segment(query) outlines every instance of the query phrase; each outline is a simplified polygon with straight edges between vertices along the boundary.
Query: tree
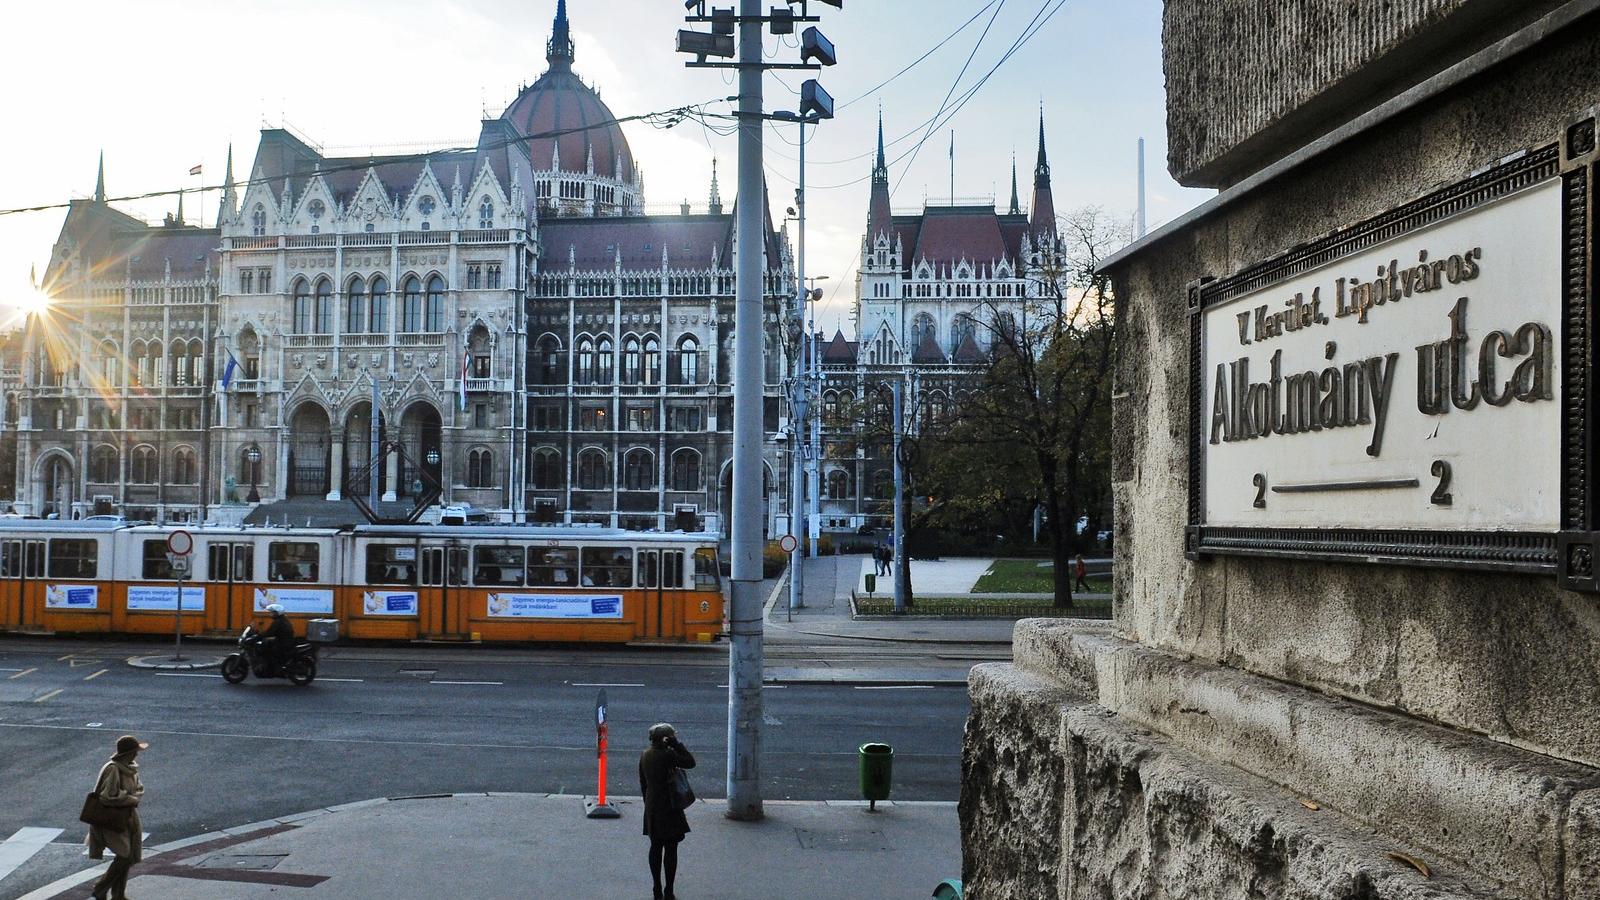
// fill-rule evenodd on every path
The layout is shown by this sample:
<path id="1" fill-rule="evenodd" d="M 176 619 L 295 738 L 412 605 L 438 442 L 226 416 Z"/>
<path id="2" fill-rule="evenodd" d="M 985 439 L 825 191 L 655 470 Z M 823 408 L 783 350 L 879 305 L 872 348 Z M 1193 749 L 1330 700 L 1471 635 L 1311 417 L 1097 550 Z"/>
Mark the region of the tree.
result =
<path id="1" fill-rule="evenodd" d="M 1058 221 L 1059 239 L 1044 241 L 1036 265 L 1030 269 L 1028 296 L 1020 302 L 985 298 L 981 324 L 989 333 L 991 350 L 977 397 L 957 408 L 956 438 L 961 446 L 1009 451 L 1024 459 L 1038 489 L 1054 564 L 1054 591 L 1056 606 L 1072 606 L 1072 557 L 1087 536 L 1092 538 L 1108 493 L 1110 377 L 1118 310 L 1111 295 L 1109 277 L 1096 271 L 1106 254 L 1127 242 L 1128 229 L 1094 206 L 1075 211 Z M 1081 536 L 1076 522 L 1087 512 L 1091 521 Z"/>

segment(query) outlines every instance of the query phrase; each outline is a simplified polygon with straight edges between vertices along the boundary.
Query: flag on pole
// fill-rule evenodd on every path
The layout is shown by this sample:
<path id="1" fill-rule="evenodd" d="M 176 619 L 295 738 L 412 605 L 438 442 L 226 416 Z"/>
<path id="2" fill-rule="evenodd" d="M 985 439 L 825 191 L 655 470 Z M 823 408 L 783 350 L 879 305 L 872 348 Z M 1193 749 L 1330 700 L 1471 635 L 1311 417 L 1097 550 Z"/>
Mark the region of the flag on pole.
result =
<path id="1" fill-rule="evenodd" d="M 229 350 L 228 352 L 228 360 L 225 367 L 221 382 L 224 390 L 228 389 L 230 385 L 238 366 L 237 360 Z"/>
<path id="2" fill-rule="evenodd" d="M 459 386 L 459 401 L 461 410 L 465 411 L 467 404 L 467 389 L 466 385 L 470 369 L 470 348 L 463 346 L 463 352 Z"/>
<path id="3" fill-rule="evenodd" d="M 201 175 L 203 166 L 198 164 L 189 169 L 189 175 L 194 176 Z"/>

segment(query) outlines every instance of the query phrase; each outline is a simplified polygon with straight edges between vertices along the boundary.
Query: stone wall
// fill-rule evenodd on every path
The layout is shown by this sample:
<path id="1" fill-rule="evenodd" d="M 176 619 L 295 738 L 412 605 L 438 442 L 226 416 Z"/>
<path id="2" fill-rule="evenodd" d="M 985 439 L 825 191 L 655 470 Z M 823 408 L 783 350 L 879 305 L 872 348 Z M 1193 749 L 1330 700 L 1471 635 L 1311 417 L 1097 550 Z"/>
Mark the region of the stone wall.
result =
<path id="1" fill-rule="evenodd" d="M 1402 2 L 1353 2 L 1349 0 L 1299 0 L 1290 4 L 1252 0 L 1166 0 L 1163 31 L 1168 108 L 1169 168 L 1180 183 L 1197 186 L 1225 187 L 1342 121 L 1508 34 L 1559 3 L 1554 0 L 1406 0 Z"/>

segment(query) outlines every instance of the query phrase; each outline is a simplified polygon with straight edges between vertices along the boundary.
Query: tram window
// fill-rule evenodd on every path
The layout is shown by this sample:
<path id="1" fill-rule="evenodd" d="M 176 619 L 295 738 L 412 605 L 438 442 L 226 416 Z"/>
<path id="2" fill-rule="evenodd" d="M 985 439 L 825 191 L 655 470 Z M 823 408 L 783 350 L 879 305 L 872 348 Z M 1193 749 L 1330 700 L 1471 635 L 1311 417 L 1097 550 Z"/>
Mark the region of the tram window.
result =
<path id="1" fill-rule="evenodd" d="M 207 545 L 207 567 L 205 576 L 208 581 L 225 582 L 230 581 L 229 564 L 230 547 L 226 544 L 212 543 Z"/>
<path id="2" fill-rule="evenodd" d="M 720 588 L 720 582 L 717 559 L 714 549 L 707 547 L 696 550 L 694 555 L 695 571 L 695 588 L 702 590 L 716 590 Z"/>
<path id="3" fill-rule="evenodd" d="M 269 581 L 281 582 L 313 583 L 318 580 L 319 568 L 319 547 L 313 542 L 271 542 L 269 546 Z"/>
<path id="4" fill-rule="evenodd" d="M 577 584 L 578 552 L 576 548 L 568 547 L 530 547 L 528 553 L 527 580 L 528 586 L 549 587 L 572 587 Z"/>
<path id="5" fill-rule="evenodd" d="M 33 578 L 38 577 L 43 577 L 44 573 L 45 551 L 45 545 L 43 541 L 26 541 L 26 550 L 25 569 L 27 577 Z"/>
<path id="6" fill-rule="evenodd" d="M 367 548 L 366 581 L 371 584 L 415 586 L 417 582 L 417 547 L 410 545 L 371 544 Z"/>
<path id="7" fill-rule="evenodd" d="M 94 579 L 97 574 L 97 557 L 98 543 L 92 539 L 51 539 L 49 544 L 48 577 L 70 579 Z"/>
<path id="8" fill-rule="evenodd" d="M 443 549 L 437 547 L 423 548 L 422 557 L 422 585 L 437 586 L 443 583 Z"/>
<path id="9" fill-rule="evenodd" d="M 145 580 L 175 580 L 176 577 L 168 560 L 167 542 L 163 539 L 153 539 L 143 541 L 143 555 L 142 575 Z"/>
<path id="10" fill-rule="evenodd" d="M 679 550 L 662 551 L 662 587 L 669 589 L 680 589 L 684 586 L 683 567 L 683 551 Z"/>
<path id="11" fill-rule="evenodd" d="M 449 562 L 447 573 L 449 585 L 459 586 L 468 584 L 468 549 L 464 547 L 450 547 L 448 556 Z"/>
<path id="12" fill-rule="evenodd" d="M 522 586 L 524 582 L 524 551 L 522 547 L 510 546 L 479 546 L 474 549 L 474 583 L 481 586 Z"/>
<path id="13" fill-rule="evenodd" d="M 0 577 L 9 578 L 22 578 L 23 543 L 19 541 L 5 541 L 0 547 Z"/>
<path id="14" fill-rule="evenodd" d="M 233 556 L 232 581 L 241 582 L 253 581 L 255 577 L 254 566 L 254 544 L 233 544 Z"/>
<path id="15" fill-rule="evenodd" d="M 633 552 L 632 548 L 607 547 L 590 547 L 582 549 L 582 585 L 598 587 L 631 587 L 633 579 Z"/>
<path id="16" fill-rule="evenodd" d="M 659 556 L 658 551 L 650 550 L 641 550 L 638 554 L 638 583 L 640 587 L 653 588 L 658 586 L 658 568 Z"/>

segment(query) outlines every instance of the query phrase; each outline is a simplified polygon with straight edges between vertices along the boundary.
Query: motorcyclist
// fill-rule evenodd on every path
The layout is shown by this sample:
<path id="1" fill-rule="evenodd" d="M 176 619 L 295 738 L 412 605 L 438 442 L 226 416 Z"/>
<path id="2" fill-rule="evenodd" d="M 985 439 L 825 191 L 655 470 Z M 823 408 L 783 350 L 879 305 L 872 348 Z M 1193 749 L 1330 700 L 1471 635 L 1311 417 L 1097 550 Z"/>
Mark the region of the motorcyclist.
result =
<path id="1" fill-rule="evenodd" d="M 286 615 L 283 605 L 274 603 L 267 606 L 266 610 L 271 616 L 270 622 L 263 634 L 263 651 L 274 666 L 281 669 L 290 659 L 296 644 L 296 638 L 292 625 Z"/>

